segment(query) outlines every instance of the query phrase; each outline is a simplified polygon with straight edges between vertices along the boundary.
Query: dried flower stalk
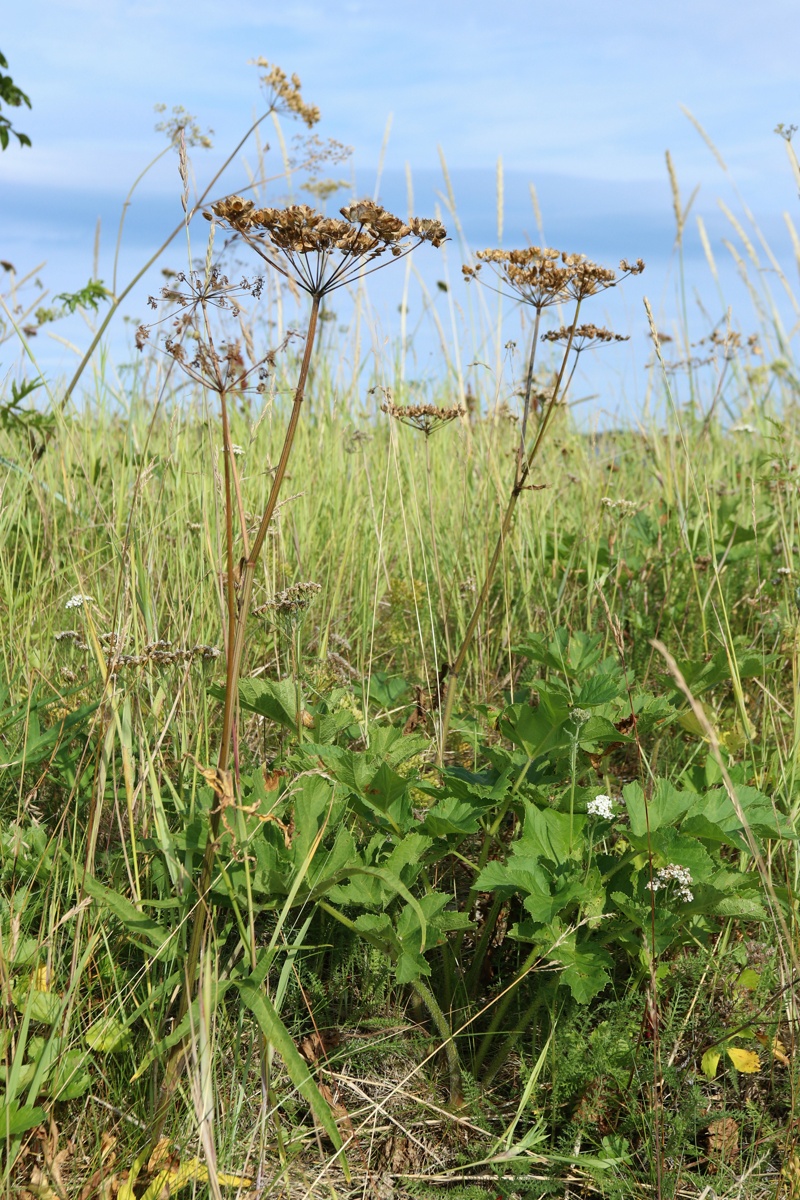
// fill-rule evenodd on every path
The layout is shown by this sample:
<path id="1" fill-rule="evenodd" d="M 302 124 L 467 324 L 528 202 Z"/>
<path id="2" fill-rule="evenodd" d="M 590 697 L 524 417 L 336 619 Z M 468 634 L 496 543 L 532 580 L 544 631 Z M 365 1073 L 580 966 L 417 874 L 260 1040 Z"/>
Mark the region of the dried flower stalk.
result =
<path id="1" fill-rule="evenodd" d="M 536 310 L 524 397 L 524 407 L 515 475 L 495 548 L 456 659 L 449 669 L 444 704 L 438 762 L 442 764 L 451 721 L 456 689 L 466 656 L 483 610 L 487 603 L 493 579 L 508 535 L 519 496 L 528 486 L 527 481 L 561 392 L 568 361 L 578 330 L 582 330 L 581 349 L 593 341 L 606 341 L 597 328 L 577 325 L 584 300 L 615 286 L 627 276 L 640 274 L 645 268 L 641 258 L 632 264 L 623 259 L 620 264 L 621 276 L 579 255 L 534 246 L 519 250 L 487 250 L 477 253 L 478 265 L 461 268 L 467 280 L 478 279 L 485 263 L 492 268 L 496 282 L 488 285 L 501 294 L 531 305 Z M 575 303 L 573 322 L 566 330 L 564 339 L 565 349 L 553 391 L 543 411 L 532 447 L 526 450 L 526 438 L 541 313 L 545 308 L 569 300 Z"/>

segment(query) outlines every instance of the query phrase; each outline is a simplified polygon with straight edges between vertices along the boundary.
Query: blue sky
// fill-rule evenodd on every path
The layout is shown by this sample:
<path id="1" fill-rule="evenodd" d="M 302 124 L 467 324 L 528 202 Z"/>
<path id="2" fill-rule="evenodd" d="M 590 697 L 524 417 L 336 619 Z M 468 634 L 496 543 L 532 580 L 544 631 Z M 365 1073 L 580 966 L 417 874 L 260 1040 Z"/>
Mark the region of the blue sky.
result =
<path id="1" fill-rule="evenodd" d="M 743 194 L 791 269 L 782 211 L 800 211 L 783 144 L 772 132 L 777 121 L 800 123 L 796 52 L 800 39 L 800 5 L 794 0 L 712 2 L 701 0 L 540 3 L 535 0 L 406 0 L 403 5 L 244 0 L 235 5 L 188 0 L 44 0 L 34 25 L 26 5 L 7 6 L 0 45 L 16 82 L 31 95 L 33 111 L 20 111 L 17 123 L 32 138 L 32 149 L 11 148 L 0 157 L 0 257 L 12 260 L 19 272 L 47 259 L 46 283 L 56 292 L 80 285 L 90 272 L 94 223 L 103 218 L 102 275 L 108 280 L 112 228 L 129 183 L 163 143 L 154 130 L 153 104 L 182 105 L 215 131 L 215 150 L 195 157 L 199 181 L 235 142 L 259 104 L 256 73 L 246 62 L 259 54 L 302 76 L 305 97 L 323 110 L 319 132 L 353 146 L 358 191 L 371 192 L 387 121 L 392 116 L 382 191 L 387 201 L 404 205 L 403 168 L 412 165 L 418 210 L 430 209 L 440 188 L 438 146 L 452 169 L 467 238 L 478 247 L 494 239 L 494 170 L 501 155 L 506 179 L 505 245 L 536 238 L 527 182 L 537 184 L 548 241 L 615 259 L 622 254 L 649 257 L 653 269 L 645 289 L 658 304 L 668 292 L 673 225 L 663 152 L 671 150 L 685 197 L 700 184 L 696 211 L 704 213 L 717 250 L 726 225 L 716 205 L 718 195 L 733 203 L 729 181 L 680 107 L 690 109 L 712 137 Z M 130 214 L 123 266 L 132 268 L 173 219 L 178 193 L 175 164 L 169 157 L 148 180 Z M 239 168 L 228 176 L 231 188 L 244 179 Z M 690 256 L 701 256 L 696 238 L 686 246 Z"/>

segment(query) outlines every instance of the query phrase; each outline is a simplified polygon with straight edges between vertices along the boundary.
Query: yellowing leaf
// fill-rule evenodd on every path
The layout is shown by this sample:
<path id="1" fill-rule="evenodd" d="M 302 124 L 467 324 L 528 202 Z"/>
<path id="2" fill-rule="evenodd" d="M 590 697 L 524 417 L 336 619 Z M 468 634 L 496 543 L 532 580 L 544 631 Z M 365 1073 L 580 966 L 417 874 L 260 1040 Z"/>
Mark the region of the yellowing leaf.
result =
<path id="1" fill-rule="evenodd" d="M 727 1047 L 727 1053 L 731 1061 L 737 1070 L 743 1073 L 751 1074 L 756 1073 L 760 1070 L 760 1059 L 756 1052 L 743 1049 L 739 1047 Z"/>
<path id="2" fill-rule="evenodd" d="M 141 1200 L 159 1200 L 165 1187 L 169 1189 L 170 1195 L 192 1183 L 207 1182 L 209 1178 L 208 1167 L 198 1159 L 193 1159 L 182 1164 L 174 1171 L 168 1169 L 162 1171 L 152 1179 Z M 242 1188 L 251 1186 L 253 1182 L 249 1178 L 218 1173 L 216 1179 L 221 1186 Z"/>
<path id="3" fill-rule="evenodd" d="M 776 1037 L 772 1042 L 772 1052 L 774 1057 L 777 1062 L 786 1067 L 790 1067 L 790 1062 L 787 1049 Z"/>
<path id="4" fill-rule="evenodd" d="M 37 968 L 34 975 L 33 984 L 34 990 L 43 993 L 48 993 L 50 989 L 48 978 L 48 969 L 46 965 Z"/>
<path id="5" fill-rule="evenodd" d="M 750 968 L 744 968 L 740 974 L 736 982 L 736 987 L 748 990 L 757 990 L 760 980 L 760 975 Z"/>
<path id="6" fill-rule="evenodd" d="M 713 1047 L 704 1052 L 701 1062 L 701 1068 L 705 1076 L 709 1079 L 715 1079 L 718 1066 L 721 1057 L 721 1053 L 717 1048 Z"/>
<path id="7" fill-rule="evenodd" d="M 84 1040 L 90 1048 L 100 1053 L 115 1053 L 123 1051 L 130 1045 L 131 1039 L 130 1032 L 122 1022 L 110 1016 L 98 1019 L 84 1032 Z"/>

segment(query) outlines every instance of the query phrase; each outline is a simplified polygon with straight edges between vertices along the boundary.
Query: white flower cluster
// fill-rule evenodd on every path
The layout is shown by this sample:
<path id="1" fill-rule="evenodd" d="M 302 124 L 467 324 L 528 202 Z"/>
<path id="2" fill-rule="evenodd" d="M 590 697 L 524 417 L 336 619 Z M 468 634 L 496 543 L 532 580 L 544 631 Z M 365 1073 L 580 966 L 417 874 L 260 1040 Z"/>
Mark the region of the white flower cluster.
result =
<path id="1" fill-rule="evenodd" d="M 614 817 L 612 798 L 603 794 L 599 794 L 592 800 L 588 802 L 587 809 L 587 815 L 594 817 L 599 817 L 603 819 L 610 820 Z"/>
<path id="2" fill-rule="evenodd" d="M 751 435 L 757 433 L 756 429 L 752 424 L 746 423 L 740 423 L 730 427 L 730 433 L 742 433 Z"/>
<path id="3" fill-rule="evenodd" d="M 672 883 L 676 884 L 676 895 L 684 902 L 691 902 L 694 898 L 690 886 L 693 881 L 689 869 L 673 863 L 656 871 L 654 879 L 647 882 L 646 887 L 654 892 L 667 887 Z"/>
<path id="4" fill-rule="evenodd" d="M 65 603 L 65 609 L 68 610 L 79 608 L 92 602 L 93 597 L 89 595 L 75 594 Z"/>
<path id="5" fill-rule="evenodd" d="M 638 511 L 638 507 L 635 502 L 622 498 L 615 500 L 606 496 L 601 499 L 601 504 L 608 509 L 617 511 L 622 515 L 632 515 Z"/>

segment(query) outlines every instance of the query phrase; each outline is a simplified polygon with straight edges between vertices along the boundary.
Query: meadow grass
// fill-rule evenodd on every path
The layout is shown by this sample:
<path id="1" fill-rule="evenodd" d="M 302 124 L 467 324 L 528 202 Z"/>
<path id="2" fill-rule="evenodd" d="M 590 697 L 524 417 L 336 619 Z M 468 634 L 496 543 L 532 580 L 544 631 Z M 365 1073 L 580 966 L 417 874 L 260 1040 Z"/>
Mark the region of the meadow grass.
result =
<path id="1" fill-rule="evenodd" d="M 652 413 L 627 429 L 580 428 L 555 378 L 568 351 L 491 394 L 468 396 L 453 370 L 420 401 L 405 382 L 404 351 L 366 386 L 354 332 L 369 310 L 358 292 L 351 329 L 265 349 L 293 298 L 269 283 L 264 316 L 241 318 L 237 353 L 266 368 L 255 396 L 233 382 L 202 388 L 179 374 L 180 356 L 145 347 L 119 386 L 99 369 L 86 404 L 2 408 L 0 802 L 0 979 L 5 1194 L 27 1196 L 283 1195 L 288 1196 L 800 1196 L 795 1107 L 798 623 L 800 619 L 797 375 L 775 307 L 763 303 L 759 345 L 720 327 L 699 356 L 687 344 L 671 363 L 653 324 Z M 278 472 L 299 375 L 304 379 L 303 409 Z M 213 345 L 234 345 L 228 310 Z"/>

